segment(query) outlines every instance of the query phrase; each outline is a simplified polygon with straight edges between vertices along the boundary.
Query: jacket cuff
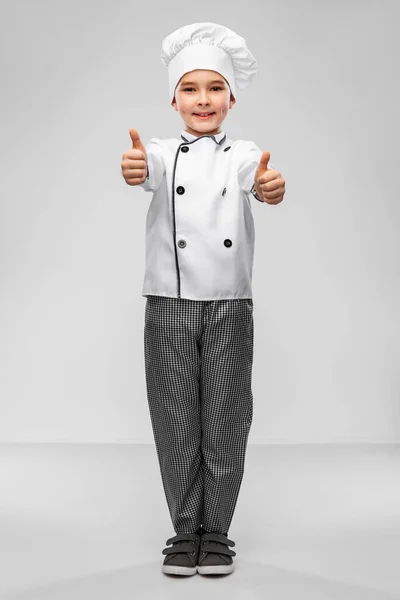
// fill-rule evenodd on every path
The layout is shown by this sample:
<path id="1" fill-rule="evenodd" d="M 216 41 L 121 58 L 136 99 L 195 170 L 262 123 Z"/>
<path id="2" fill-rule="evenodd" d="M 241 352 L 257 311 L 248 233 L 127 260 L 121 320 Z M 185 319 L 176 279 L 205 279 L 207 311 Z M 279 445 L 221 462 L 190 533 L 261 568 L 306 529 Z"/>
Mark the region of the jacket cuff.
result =
<path id="1" fill-rule="evenodd" d="M 147 174 L 145 180 L 138 186 L 142 187 L 145 191 L 149 191 L 153 192 L 154 191 L 152 185 L 151 186 L 151 181 L 149 169 L 149 165 L 147 165 Z"/>
<path id="2" fill-rule="evenodd" d="M 251 194 L 259 201 L 264 203 L 264 200 L 259 197 L 256 191 L 255 183 L 253 183 L 253 185 L 250 191 Z"/>

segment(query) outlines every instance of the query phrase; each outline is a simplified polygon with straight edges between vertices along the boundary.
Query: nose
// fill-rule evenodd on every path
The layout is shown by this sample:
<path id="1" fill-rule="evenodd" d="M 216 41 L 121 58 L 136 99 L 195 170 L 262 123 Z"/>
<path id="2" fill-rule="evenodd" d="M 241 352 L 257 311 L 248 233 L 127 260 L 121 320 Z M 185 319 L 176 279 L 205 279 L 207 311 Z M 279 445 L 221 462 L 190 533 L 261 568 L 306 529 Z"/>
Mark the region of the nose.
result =
<path id="1" fill-rule="evenodd" d="M 209 104 L 207 92 L 205 91 L 201 91 L 199 95 L 198 102 L 200 104 Z"/>

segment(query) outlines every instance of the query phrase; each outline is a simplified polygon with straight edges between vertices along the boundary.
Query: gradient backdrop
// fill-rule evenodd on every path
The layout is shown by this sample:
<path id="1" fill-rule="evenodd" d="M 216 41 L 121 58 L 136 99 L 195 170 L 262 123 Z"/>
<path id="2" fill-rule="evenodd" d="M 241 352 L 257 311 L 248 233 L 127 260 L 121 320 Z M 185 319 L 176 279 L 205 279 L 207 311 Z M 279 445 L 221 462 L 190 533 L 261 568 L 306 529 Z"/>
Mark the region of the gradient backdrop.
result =
<path id="1" fill-rule="evenodd" d="M 198 8 L 187 2 L 25 2 L 1 2 L 1 135 L 0 442 L 153 442 L 145 388 L 143 337 L 145 299 L 141 295 L 144 272 L 145 218 L 152 194 L 125 184 L 120 169 L 122 154 L 131 147 L 129 128 L 137 128 L 145 145 L 151 137 L 178 137 L 185 124 L 169 104 L 167 70 L 159 59 L 162 38 L 189 22 L 210 21 L 224 24 L 243 36 L 259 63 L 259 73 L 251 85 L 241 92 L 222 127 L 234 139 L 250 139 L 271 153 L 271 160 L 286 180 L 286 197 L 278 207 L 253 201 L 256 241 L 253 279 L 255 338 L 253 377 L 254 417 L 249 443 L 334 442 L 359 441 L 398 442 L 400 430 L 399 132 L 399 2 L 360 1 L 202 2 Z"/>

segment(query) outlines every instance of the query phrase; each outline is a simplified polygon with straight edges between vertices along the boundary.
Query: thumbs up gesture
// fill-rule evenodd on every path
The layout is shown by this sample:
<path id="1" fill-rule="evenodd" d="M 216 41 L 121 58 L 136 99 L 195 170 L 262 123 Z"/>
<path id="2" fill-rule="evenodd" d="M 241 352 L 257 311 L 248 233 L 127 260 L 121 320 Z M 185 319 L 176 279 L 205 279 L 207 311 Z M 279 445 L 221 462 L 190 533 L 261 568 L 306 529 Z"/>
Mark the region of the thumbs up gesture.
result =
<path id="1" fill-rule="evenodd" d="M 132 142 L 132 148 L 123 154 L 121 165 L 122 174 L 127 184 L 135 186 L 144 182 L 147 176 L 147 154 L 145 148 L 140 139 L 140 137 L 136 129 L 130 129 L 129 132 Z"/>
<path id="2" fill-rule="evenodd" d="M 270 152 L 264 151 L 262 155 L 258 166 L 255 173 L 254 181 L 257 194 L 264 202 L 275 205 L 281 202 L 285 193 L 285 181 L 277 170 L 271 169 L 268 168 L 268 163 L 270 159 Z"/>

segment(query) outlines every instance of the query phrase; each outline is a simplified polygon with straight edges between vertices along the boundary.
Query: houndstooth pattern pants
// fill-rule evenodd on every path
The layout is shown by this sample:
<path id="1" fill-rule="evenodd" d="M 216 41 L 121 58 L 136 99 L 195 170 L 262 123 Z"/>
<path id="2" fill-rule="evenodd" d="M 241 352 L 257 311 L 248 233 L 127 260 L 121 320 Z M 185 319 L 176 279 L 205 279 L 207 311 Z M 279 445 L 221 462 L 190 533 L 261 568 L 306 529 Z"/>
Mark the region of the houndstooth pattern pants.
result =
<path id="1" fill-rule="evenodd" d="M 228 533 L 235 508 L 243 475 L 247 442 L 253 416 L 253 398 L 251 386 L 253 355 L 253 299 L 234 299 L 210 301 L 200 301 L 159 296 L 147 296 L 145 309 L 144 342 L 146 382 L 149 409 L 162 481 L 173 526 L 177 534 L 197 531 L 201 525 L 209 532 Z"/>

